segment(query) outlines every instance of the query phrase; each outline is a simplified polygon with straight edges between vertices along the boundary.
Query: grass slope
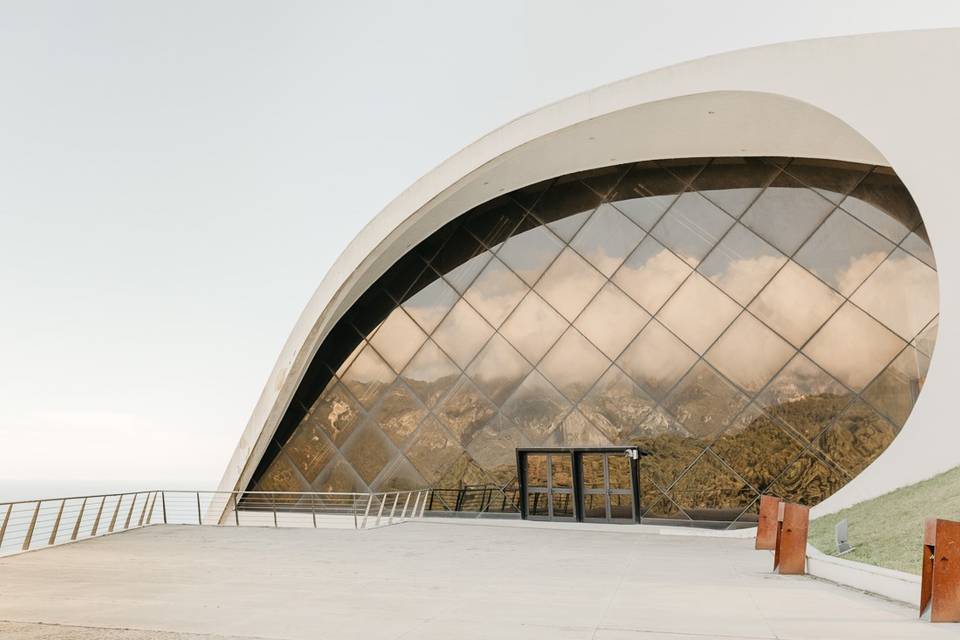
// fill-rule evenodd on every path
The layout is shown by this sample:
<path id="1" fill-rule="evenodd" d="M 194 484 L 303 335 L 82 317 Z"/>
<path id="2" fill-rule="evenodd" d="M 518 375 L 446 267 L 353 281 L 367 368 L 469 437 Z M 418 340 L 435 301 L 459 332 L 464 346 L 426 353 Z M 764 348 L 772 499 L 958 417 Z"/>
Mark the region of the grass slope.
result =
<path id="1" fill-rule="evenodd" d="M 960 521 L 960 466 L 927 480 L 863 502 L 836 513 L 821 517 L 811 522 L 809 542 L 826 554 L 835 554 L 834 527 L 843 518 L 848 519 L 850 544 L 856 548 L 843 558 L 916 574 L 920 573 L 922 534 L 922 523 L 928 516 Z"/>

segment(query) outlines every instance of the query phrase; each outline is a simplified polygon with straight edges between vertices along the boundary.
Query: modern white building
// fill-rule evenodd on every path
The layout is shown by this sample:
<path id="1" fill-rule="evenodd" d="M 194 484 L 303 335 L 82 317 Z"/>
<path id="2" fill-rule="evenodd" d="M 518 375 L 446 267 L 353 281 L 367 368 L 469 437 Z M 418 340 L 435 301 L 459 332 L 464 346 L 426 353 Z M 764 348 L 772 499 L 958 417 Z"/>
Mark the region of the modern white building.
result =
<path id="1" fill-rule="evenodd" d="M 523 116 L 463 149 L 401 194 L 366 226 L 327 274 L 289 337 L 222 480 L 221 490 L 348 491 L 434 488 L 431 510 L 500 513 L 564 520 L 653 521 L 737 528 L 754 522 L 758 495 L 769 492 L 830 511 L 960 464 L 960 433 L 953 426 L 952 381 L 960 376 L 955 318 L 960 260 L 950 249 L 959 231 L 953 173 L 960 136 L 956 115 L 960 30 L 942 30 L 847 37 L 773 45 L 696 60 L 607 85 Z"/>

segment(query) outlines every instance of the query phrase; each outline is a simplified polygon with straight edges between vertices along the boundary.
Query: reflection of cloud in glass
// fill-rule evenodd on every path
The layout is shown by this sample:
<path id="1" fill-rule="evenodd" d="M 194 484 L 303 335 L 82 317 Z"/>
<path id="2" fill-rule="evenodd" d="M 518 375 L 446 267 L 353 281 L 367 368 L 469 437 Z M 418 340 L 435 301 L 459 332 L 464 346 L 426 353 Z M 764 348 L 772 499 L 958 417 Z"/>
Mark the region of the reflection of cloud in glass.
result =
<path id="1" fill-rule="evenodd" d="M 853 296 L 852 300 L 905 339 L 911 339 L 936 315 L 939 304 L 939 298 L 936 273 L 917 259 L 898 249 L 876 271 Z"/>

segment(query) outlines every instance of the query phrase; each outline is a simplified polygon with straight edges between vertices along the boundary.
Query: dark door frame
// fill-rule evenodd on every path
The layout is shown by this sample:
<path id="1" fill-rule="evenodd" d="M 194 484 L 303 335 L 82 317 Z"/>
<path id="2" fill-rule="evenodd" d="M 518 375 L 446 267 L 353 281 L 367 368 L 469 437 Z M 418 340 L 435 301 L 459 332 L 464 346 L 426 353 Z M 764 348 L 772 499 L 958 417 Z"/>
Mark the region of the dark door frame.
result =
<path id="1" fill-rule="evenodd" d="M 518 481 L 519 481 L 521 518 L 528 519 L 527 498 L 526 457 L 530 454 L 569 454 L 571 458 L 573 481 L 574 509 L 574 521 L 583 523 L 583 484 L 581 463 L 583 453 L 602 453 L 626 455 L 628 451 L 637 452 L 630 458 L 632 491 L 632 495 L 634 503 L 634 523 L 640 523 L 641 513 L 639 486 L 639 468 L 638 459 L 645 453 L 635 446 L 623 446 L 619 447 L 533 447 L 516 449 Z"/>

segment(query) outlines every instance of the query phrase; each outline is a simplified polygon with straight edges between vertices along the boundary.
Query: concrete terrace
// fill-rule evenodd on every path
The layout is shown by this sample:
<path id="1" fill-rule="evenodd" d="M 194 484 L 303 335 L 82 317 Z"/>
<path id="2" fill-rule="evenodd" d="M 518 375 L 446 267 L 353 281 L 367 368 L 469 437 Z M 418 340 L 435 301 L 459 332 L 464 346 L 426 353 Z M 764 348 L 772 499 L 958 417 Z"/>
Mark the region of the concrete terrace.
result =
<path id="1" fill-rule="evenodd" d="M 642 640 L 690 640 L 698 638 L 803 639 L 960 638 L 959 626 L 921 624 L 912 608 L 810 578 L 770 575 L 770 554 L 752 550 L 752 539 L 666 536 L 636 527 L 535 526 L 427 520 L 373 530 L 232 528 L 161 525 L 0 559 L 0 638 L 34 639 L 179 640 L 203 638 L 469 639 L 484 638 Z"/>

